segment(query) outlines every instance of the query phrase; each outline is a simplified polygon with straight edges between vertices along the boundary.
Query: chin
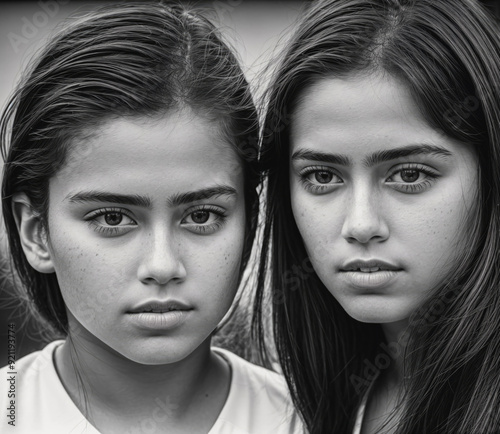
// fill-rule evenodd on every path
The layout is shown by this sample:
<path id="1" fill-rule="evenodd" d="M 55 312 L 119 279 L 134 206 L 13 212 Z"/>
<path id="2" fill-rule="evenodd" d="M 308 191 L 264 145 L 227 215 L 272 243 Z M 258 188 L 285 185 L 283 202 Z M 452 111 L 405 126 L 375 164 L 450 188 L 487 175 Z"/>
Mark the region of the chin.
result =
<path id="1" fill-rule="evenodd" d="M 356 312 L 348 311 L 346 312 L 354 319 L 360 322 L 367 323 L 379 324 L 383 323 L 394 322 L 386 315 L 372 313 L 374 312 L 367 313 L 355 311 Z"/>
<path id="2" fill-rule="evenodd" d="M 365 303 L 356 302 L 356 301 L 348 304 L 342 304 L 343 307 L 347 314 L 357 321 L 365 323 L 382 324 L 399 322 L 408 318 L 409 314 L 405 309 L 399 308 L 396 306 L 392 306 L 384 302 L 382 307 L 372 301 Z"/>
<path id="3" fill-rule="evenodd" d="M 183 360 L 189 355 L 181 352 L 170 352 L 160 348 L 155 348 L 157 349 L 150 351 L 138 352 L 130 353 L 132 352 L 124 353 L 121 355 L 130 361 L 140 365 L 144 365 L 155 366 L 173 364 Z"/>
<path id="4" fill-rule="evenodd" d="M 131 343 L 127 348 L 116 348 L 115 351 L 122 357 L 136 364 L 153 366 L 174 364 L 186 359 L 197 350 L 197 345 L 201 347 L 198 342 L 189 342 L 188 339 L 181 343 L 167 339 L 151 339 L 140 342 Z"/>

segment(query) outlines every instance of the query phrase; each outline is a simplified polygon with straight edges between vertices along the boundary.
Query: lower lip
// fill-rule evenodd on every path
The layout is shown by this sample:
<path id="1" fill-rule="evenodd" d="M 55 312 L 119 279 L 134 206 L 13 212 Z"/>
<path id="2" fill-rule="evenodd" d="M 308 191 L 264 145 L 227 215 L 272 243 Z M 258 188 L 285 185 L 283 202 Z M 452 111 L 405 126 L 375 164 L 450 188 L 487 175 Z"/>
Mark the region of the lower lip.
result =
<path id="1" fill-rule="evenodd" d="M 185 322 L 191 310 L 177 310 L 175 311 L 171 311 L 159 313 L 145 312 L 130 314 L 132 320 L 140 327 L 148 329 L 161 330 L 167 330 L 176 328 Z"/>
<path id="2" fill-rule="evenodd" d="M 351 271 L 342 272 L 342 274 L 348 281 L 352 286 L 363 289 L 376 289 L 385 287 L 389 285 L 398 275 L 399 271 L 389 270 L 385 270 L 368 273 L 369 272 Z"/>

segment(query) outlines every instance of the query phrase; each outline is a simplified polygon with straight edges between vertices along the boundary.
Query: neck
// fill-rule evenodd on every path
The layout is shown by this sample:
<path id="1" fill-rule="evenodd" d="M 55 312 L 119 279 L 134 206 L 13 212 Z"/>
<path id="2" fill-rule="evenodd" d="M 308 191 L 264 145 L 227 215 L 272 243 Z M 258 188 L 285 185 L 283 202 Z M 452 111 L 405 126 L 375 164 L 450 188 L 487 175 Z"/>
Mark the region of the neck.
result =
<path id="1" fill-rule="evenodd" d="M 222 360 L 210 351 L 210 337 L 183 360 L 166 365 L 143 365 L 128 359 L 99 341 L 88 339 L 80 335 L 68 338 L 62 347 L 56 352 L 55 361 L 60 378 L 68 393 L 81 412 L 98 428 L 106 427 L 112 415 L 118 416 L 124 424 L 144 420 L 145 415 L 150 418 L 152 414 L 160 414 L 162 419 L 178 426 L 183 426 L 196 419 L 202 419 L 204 411 L 208 413 L 206 417 L 214 422 L 224 403 L 230 385 L 228 368 Z M 219 402 L 219 407 L 215 406 L 214 402 Z"/>
<path id="2" fill-rule="evenodd" d="M 402 381 L 404 373 L 404 354 L 407 342 L 407 333 L 408 321 L 404 320 L 399 322 L 380 324 L 384 333 L 392 361 L 391 367 L 388 369 L 387 378 L 393 383 L 400 384 Z"/>

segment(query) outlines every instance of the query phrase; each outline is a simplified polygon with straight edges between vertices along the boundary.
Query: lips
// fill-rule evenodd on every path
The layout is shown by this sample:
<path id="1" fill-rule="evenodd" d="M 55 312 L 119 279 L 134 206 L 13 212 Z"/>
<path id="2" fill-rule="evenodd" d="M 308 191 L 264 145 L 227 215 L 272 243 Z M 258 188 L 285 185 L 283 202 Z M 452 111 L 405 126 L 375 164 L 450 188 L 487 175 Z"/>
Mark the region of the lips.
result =
<path id="1" fill-rule="evenodd" d="M 149 301 L 141 304 L 129 310 L 128 313 L 134 314 L 145 313 L 156 313 L 160 314 L 168 312 L 177 311 L 189 311 L 194 309 L 185 303 L 180 301 L 172 300 L 167 300 L 165 301 Z"/>
<path id="2" fill-rule="evenodd" d="M 365 291 L 379 291 L 388 289 L 397 279 L 399 274 L 397 271 L 387 270 L 383 270 L 375 272 L 369 272 L 349 271 L 345 272 L 340 275 L 345 283 L 352 287 Z"/>
<path id="3" fill-rule="evenodd" d="M 402 271 L 402 268 L 394 264 L 384 261 L 376 259 L 372 259 L 368 260 L 357 260 L 349 261 L 345 263 L 340 267 L 339 272 L 351 272 L 374 273 L 382 271 Z"/>
<path id="4" fill-rule="evenodd" d="M 363 260 L 358 259 L 346 262 L 339 268 L 341 279 L 350 286 L 362 291 L 366 291 L 378 293 L 390 287 L 397 279 L 402 268 L 393 263 L 377 259 Z"/>
<path id="5" fill-rule="evenodd" d="M 183 302 L 175 300 L 167 300 L 163 301 L 157 300 L 150 300 L 134 307 L 127 312 L 129 321 L 139 329 L 149 333 L 163 333 L 175 330 L 187 321 L 192 315 L 194 308 Z"/>

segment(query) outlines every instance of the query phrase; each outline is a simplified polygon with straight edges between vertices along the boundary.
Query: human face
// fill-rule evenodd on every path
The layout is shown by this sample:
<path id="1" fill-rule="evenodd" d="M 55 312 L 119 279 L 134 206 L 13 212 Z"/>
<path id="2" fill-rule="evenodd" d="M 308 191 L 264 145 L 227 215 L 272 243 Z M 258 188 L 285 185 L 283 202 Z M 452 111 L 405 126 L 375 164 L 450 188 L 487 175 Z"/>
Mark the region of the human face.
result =
<path id="1" fill-rule="evenodd" d="M 373 323 L 390 323 L 405 322 L 424 300 L 431 289 L 440 284 L 455 258 L 463 238 L 464 222 L 475 204 L 478 182 L 478 161 L 472 149 L 433 129 L 424 119 L 406 88 L 390 76 L 374 75 L 344 79 L 329 78 L 321 80 L 306 91 L 299 102 L 294 115 L 291 134 L 290 170 L 291 198 L 293 213 L 314 269 L 326 287 L 350 315 L 359 321 Z"/>
<path id="2" fill-rule="evenodd" d="M 50 196 L 48 221 L 50 254 L 68 312 L 71 332 L 133 361 L 144 364 L 174 363 L 185 358 L 201 345 L 208 348 L 211 334 L 231 305 L 237 286 L 244 236 L 245 213 L 242 169 L 236 153 L 222 136 L 221 126 L 189 111 L 172 112 L 161 119 L 116 119 L 108 122 L 83 143 L 75 143 L 69 153 L 68 164 L 49 182 Z"/>

